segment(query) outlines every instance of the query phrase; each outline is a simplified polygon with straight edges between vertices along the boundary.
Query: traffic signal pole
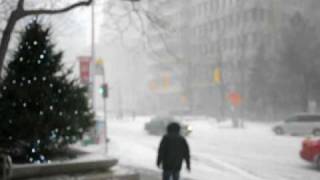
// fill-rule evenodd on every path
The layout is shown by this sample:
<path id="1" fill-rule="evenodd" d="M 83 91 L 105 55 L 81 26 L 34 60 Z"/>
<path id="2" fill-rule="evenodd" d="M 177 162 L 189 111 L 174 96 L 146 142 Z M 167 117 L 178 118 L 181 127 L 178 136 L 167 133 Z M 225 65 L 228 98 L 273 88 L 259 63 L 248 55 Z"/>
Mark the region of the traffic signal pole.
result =
<path id="1" fill-rule="evenodd" d="M 100 87 L 99 91 L 103 100 L 103 120 L 104 124 L 103 133 L 103 142 L 105 146 L 105 153 L 109 152 L 108 151 L 107 145 L 108 141 L 108 137 L 107 132 L 108 134 L 107 127 L 107 100 L 109 92 L 108 93 L 109 89 L 108 84 L 106 82 L 105 69 L 103 65 L 104 64 L 98 64 L 103 67 L 102 70 L 102 77 L 103 83 Z"/>
<path id="2" fill-rule="evenodd" d="M 103 108 L 104 114 L 103 112 L 104 125 L 104 129 L 103 134 L 104 134 L 103 138 L 104 136 L 105 153 L 108 153 L 108 140 L 109 142 L 108 138 L 107 123 L 107 97 L 106 98 L 104 95 L 103 100 Z M 105 70 L 103 67 L 103 82 L 106 83 Z M 106 91 L 108 92 L 103 92 L 108 94 L 106 95 L 108 96 L 109 87 L 107 85 L 106 87 Z"/>

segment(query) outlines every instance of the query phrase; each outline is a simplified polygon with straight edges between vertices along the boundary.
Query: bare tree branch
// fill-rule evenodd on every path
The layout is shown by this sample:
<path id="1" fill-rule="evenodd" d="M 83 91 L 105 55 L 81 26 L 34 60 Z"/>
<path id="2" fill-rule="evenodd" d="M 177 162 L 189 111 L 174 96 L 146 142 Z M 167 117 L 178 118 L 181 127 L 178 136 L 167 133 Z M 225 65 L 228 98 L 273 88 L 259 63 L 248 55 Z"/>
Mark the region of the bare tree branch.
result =
<path id="1" fill-rule="evenodd" d="M 6 25 L 3 31 L 2 37 L 0 43 L 0 77 L 1 75 L 1 71 L 2 71 L 5 58 L 13 31 L 16 24 L 19 20 L 27 16 L 34 15 L 40 15 L 44 14 L 51 15 L 64 13 L 71 10 L 81 6 L 88 6 L 94 1 L 92 0 L 81 1 L 77 3 L 75 3 L 64 8 L 58 9 L 52 9 L 54 10 L 48 9 L 28 10 L 24 10 L 24 0 L 19 0 L 17 4 L 16 9 L 11 10 L 11 12 L 6 24 Z"/>
<path id="2" fill-rule="evenodd" d="M 24 8 L 24 0 L 19 0 L 17 7 L 17 10 L 23 10 Z"/>
<path id="3" fill-rule="evenodd" d="M 64 8 L 52 10 L 48 9 L 31 10 L 24 10 L 23 15 L 24 16 L 35 15 L 46 14 L 48 15 L 59 14 L 67 12 L 80 6 L 89 6 L 92 2 L 94 0 L 89 0 L 87 1 L 82 1 L 71 5 Z"/>

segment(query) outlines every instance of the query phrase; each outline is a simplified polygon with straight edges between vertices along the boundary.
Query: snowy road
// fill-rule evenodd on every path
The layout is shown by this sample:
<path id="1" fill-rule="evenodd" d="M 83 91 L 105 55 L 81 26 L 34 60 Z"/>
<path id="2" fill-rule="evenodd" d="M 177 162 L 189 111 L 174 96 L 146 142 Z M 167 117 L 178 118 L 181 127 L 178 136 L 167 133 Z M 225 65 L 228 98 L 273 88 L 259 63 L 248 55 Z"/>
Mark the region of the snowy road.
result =
<path id="1" fill-rule="evenodd" d="M 320 172 L 316 170 L 308 163 L 300 159 L 299 154 L 302 138 L 298 137 L 286 137 L 276 136 L 270 131 L 270 127 L 266 125 L 251 124 L 247 124 L 245 129 L 233 129 L 227 124 L 218 125 L 213 121 L 203 121 L 199 120 L 189 122 L 193 127 L 193 133 L 188 139 L 192 153 L 192 172 L 190 173 L 183 170 L 183 177 L 199 180 L 219 179 L 222 180 L 300 180 L 304 179 L 313 180 L 318 180 L 320 177 Z M 146 169 L 160 173 L 155 164 L 156 152 L 160 137 L 152 136 L 148 135 L 143 129 L 144 124 L 147 119 L 140 119 L 136 121 L 124 121 L 120 122 L 114 121 L 109 122 L 111 143 L 109 149 L 109 154 L 118 157 L 122 165 L 131 166 Z"/>

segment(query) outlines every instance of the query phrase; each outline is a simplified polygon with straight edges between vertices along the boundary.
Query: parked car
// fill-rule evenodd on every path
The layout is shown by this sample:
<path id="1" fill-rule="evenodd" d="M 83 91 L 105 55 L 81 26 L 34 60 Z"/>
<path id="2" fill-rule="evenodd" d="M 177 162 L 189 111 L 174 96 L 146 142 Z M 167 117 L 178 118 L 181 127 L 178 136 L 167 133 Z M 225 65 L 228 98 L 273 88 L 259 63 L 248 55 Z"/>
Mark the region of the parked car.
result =
<path id="1" fill-rule="evenodd" d="M 157 116 L 153 118 L 150 121 L 145 124 L 145 130 L 149 133 L 155 135 L 164 135 L 166 132 L 167 125 L 172 122 L 176 122 L 180 124 L 181 128 L 181 135 L 185 136 L 189 135 L 192 131 L 192 127 L 191 126 L 180 122 L 176 119 L 172 117 L 168 116 L 169 117 L 163 116 Z"/>
<path id="2" fill-rule="evenodd" d="M 320 139 L 305 139 L 302 144 L 302 149 L 300 152 L 300 154 L 301 158 L 307 161 L 315 164 L 318 170 L 319 169 L 320 171 Z"/>
<path id="3" fill-rule="evenodd" d="M 281 135 L 285 134 L 298 135 L 311 135 L 320 136 L 320 115 L 316 114 L 299 114 L 301 115 L 296 115 L 289 117 L 289 118 L 273 127 L 273 130 L 276 134 Z"/>

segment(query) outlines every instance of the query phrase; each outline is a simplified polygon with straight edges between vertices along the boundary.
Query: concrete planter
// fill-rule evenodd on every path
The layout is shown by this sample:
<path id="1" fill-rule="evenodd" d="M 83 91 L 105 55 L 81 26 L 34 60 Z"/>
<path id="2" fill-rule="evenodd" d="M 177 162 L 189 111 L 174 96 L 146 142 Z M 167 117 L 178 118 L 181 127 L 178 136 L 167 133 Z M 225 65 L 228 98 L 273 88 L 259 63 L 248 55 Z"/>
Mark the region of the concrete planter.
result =
<path id="1" fill-rule="evenodd" d="M 49 164 L 37 164 L 17 165 L 13 165 L 11 179 L 24 179 L 37 177 L 41 177 L 68 174 L 66 175 L 75 174 L 79 174 L 88 173 L 92 171 L 105 171 L 105 172 L 109 170 L 118 163 L 118 160 L 114 159 L 106 159 L 104 160 L 94 160 L 90 161 L 72 162 L 55 163 Z"/>

